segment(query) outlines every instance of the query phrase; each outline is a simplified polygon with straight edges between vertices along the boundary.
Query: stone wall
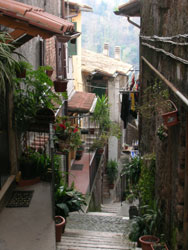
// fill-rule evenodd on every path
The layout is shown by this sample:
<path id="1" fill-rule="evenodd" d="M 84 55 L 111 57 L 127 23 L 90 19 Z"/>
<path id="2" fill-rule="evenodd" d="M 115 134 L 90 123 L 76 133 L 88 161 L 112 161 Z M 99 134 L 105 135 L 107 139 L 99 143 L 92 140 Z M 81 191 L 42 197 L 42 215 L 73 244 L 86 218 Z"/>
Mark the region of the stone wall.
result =
<path id="1" fill-rule="evenodd" d="M 160 117 L 157 115 L 148 120 L 141 118 L 140 131 L 141 153 L 156 151 L 157 160 L 156 163 L 156 198 L 160 199 L 161 207 L 165 214 L 165 231 L 170 242 L 171 249 L 187 249 L 188 246 L 186 242 L 187 232 L 183 230 L 187 221 L 184 215 L 184 203 L 188 201 L 184 195 L 185 191 L 184 187 L 186 162 L 186 122 L 187 108 L 179 98 L 170 90 L 170 99 L 174 101 L 178 109 L 178 114 L 179 124 L 168 129 L 168 138 L 162 143 L 156 135 L 157 128 L 162 122 Z M 186 24 L 187 16 L 184 10 L 188 8 L 188 2 L 185 0 L 180 1 L 158 0 L 142 0 L 142 7 L 141 36 L 151 36 L 155 35 L 161 37 L 167 37 L 175 36 L 179 34 L 183 35 L 188 33 L 188 27 Z M 187 79 L 187 65 L 163 53 L 147 47 L 143 42 L 186 60 L 188 56 L 187 51 L 187 46 L 178 46 L 173 43 L 167 43 L 157 40 L 154 41 L 141 39 L 141 54 L 179 90 L 184 94 L 187 93 L 188 88 Z M 141 93 L 150 83 L 154 82 L 157 76 L 142 60 L 141 62 L 142 88 Z M 180 37 L 168 39 L 172 42 L 183 43 L 187 41 L 184 37 Z M 166 86 L 164 82 L 161 83 Z"/>

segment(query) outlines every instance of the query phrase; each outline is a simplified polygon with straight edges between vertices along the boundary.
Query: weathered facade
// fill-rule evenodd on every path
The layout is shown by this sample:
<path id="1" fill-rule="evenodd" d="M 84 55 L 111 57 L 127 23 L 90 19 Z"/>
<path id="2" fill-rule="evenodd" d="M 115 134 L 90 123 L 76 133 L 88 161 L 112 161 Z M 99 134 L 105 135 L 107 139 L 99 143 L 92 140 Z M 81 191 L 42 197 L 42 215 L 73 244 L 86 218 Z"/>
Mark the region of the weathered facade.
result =
<path id="1" fill-rule="evenodd" d="M 152 86 L 158 81 L 163 89 L 169 91 L 169 99 L 174 102 L 178 110 L 178 124 L 167 128 L 168 137 L 162 142 L 157 135 L 157 131 L 159 127 L 163 122 L 162 115 L 158 112 L 153 113 L 148 120 L 142 115 L 139 126 L 140 144 L 140 151 L 142 155 L 155 152 L 156 156 L 156 173 L 155 180 L 156 200 L 159 200 L 160 207 L 165 216 L 164 231 L 166 235 L 170 249 L 188 249 L 188 191 L 188 162 L 187 158 L 188 142 L 188 117 L 187 108 L 188 104 L 187 93 L 187 66 L 188 62 L 187 57 L 187 16 L 186 11 L 188 8 L 188 2 L 185 0 L 180 1 L 160 0 L 133 0 L 119 7 L 115 14 L 126 16 L 130 22 L 129 17 L 141 16 L 141 25 L 135 24 L 140 30 L 140 72 L 141 80 L 140 103 L 141 105 L 145 104 L 144 96 L 144 92 L 147 88 Z"/>
<path id="2" fill-rule="evenodd" d="M 188 130 L 187 111 L 187 68 L 187 27 L 186 23 L 187 17 L 185 10 L 188 9 L 188 5 L 187 1 L 148 1 L 143 0 L 141 3 L 141 36 L 140 40 L 141 68 L 141 86 L 142 90 L 155 83 L 156 78 L 160 80 L 163 87 L 168 89 L 170 94 L 170 99 L 173 100 L 178 109 L 178 114 L 179 124 L 168 128 L 168 137 L 163 143 L 156 137 L 157 129 L 162 122 L 161 118 L 158 114 L 148 122 L 143 117 L 140 127 L 140 144 L 142 153 L 146 153 L 156 152 L 156 198 L 160 200 L 161 208 L 165 214 L 165 231 L 170 242 L 171 249 L 188 249 L 187 216 L 188 211 L 187 202 L 188 202 L 187 195 L 187 157 L 188 141 L 187 134 Z M 170 82 L 173 84 L 172 88 L 167 85 L 161 78 L 147 63 L 147 61 Z M 178 90 L 182 95 L 177 95 Z M 183 94 L 185 101 L 181 98 Z"/>

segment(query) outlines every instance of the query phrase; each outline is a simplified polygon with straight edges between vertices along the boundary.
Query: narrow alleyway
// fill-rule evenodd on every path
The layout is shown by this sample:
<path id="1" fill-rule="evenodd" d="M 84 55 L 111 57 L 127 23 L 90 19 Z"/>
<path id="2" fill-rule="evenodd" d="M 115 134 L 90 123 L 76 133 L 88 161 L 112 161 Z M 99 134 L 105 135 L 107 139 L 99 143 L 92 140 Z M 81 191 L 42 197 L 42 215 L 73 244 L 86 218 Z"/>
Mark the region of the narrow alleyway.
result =
<path id="1" fill-rule="evenodd" d="M 73 213 L 68 217 L 65 232 L 62 236 L 61 241 L 57 245 L 57 250 L 114 250 L 126 250 L 137 249 L 128 239 L 128 234 L 130 223 L 128 217 L 128 211 L 126 203 L 121 206 L 121 203 L 109 203 L 102 205 L 102 212 L 78 213 Z"/>

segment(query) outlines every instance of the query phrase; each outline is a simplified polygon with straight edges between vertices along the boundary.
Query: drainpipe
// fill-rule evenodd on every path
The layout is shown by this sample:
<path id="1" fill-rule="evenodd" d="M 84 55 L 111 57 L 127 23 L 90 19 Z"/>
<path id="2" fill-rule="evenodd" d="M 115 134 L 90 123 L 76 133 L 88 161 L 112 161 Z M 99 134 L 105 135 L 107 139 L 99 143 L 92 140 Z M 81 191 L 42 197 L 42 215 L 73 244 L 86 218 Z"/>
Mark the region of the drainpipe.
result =
<path id="1" fill-rule="evenodd" d="M 128 22 L 140 29 L 141 27 L 141 26 L 131 20 L 130 19 L 129 15 L 127 18 Z"/>
<path id="2" fill-rule="evenodd" d="M 63 20 L 65 17 L 65 2 L 66 1 L 62 0 L 62 15 L 61 13 Z"/>

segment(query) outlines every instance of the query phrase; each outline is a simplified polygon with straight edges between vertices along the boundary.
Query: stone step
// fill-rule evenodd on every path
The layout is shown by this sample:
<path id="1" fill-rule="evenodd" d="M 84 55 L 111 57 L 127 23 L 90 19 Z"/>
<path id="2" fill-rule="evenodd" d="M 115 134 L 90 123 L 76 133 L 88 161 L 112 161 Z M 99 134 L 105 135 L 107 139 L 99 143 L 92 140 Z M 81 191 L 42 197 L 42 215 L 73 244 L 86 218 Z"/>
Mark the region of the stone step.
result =
<path id="1" fill-rule="evenodd" d="M 63 234 L 61 238 L 61 242 L 57 243 L 57 250 L 85 250 L 83 249 L 92 250 L 126 250 L 131 249 L 130 243 L 125 240 L 122 234 L 105 232 L 93 231 L 70 229 L 65 229 L 65 233 Z"/>

